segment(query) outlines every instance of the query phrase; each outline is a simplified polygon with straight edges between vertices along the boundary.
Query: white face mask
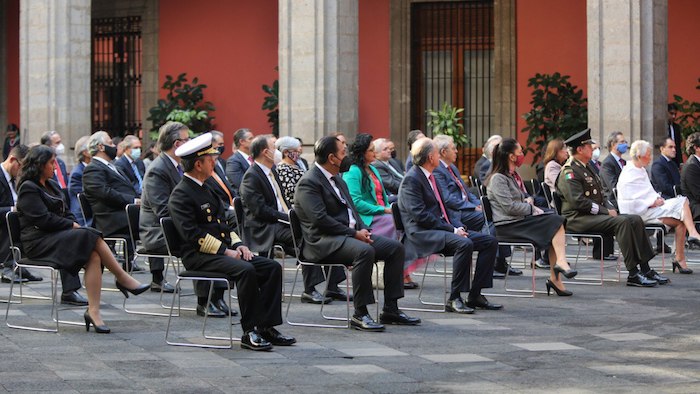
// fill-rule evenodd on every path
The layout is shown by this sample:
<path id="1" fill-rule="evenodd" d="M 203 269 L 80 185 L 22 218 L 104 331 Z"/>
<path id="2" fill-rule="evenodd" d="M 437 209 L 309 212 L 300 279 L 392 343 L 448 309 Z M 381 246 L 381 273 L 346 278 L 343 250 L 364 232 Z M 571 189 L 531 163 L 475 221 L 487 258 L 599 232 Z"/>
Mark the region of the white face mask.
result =
<path id="1" fill-rule="evenodd" d="M 595 162 L 596 161 L 599 159 L 600 155 L 600 148 L 596 148 L 592 153 L 592 158 Z"/>
<path id="2" fill-rule="evenodd" d="M 279 164 L 282 161 L 283 157 L 282 152 L 277 149 L 275 149 L 274 152 L 274 161 L 275 165 Z"/>
<path id="3" fill-rule="evenodd" d="M 65 148 L 64 144 L 61 143 L 55 147 L 55 151 L 57 156 L 63 156 L 65 153 Z"/>

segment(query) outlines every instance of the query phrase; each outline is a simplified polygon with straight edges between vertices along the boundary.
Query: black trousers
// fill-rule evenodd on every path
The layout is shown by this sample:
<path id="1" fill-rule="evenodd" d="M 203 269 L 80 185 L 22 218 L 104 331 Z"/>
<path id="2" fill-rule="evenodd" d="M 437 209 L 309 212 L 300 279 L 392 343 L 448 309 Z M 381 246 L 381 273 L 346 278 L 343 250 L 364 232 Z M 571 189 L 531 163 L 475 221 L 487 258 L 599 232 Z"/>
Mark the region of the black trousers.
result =
<path id="1" fill-rule="evenodd" d="M 374 243 L 370 244 L 348 237 L 339 249 L 325 258 L 324 261 L 341 263 L 352 267 L 352 275 L 354 306 L 357 309 L 376 302 L 374 297 L 371 278 L 374 263 L 379 260 L 384 260 L 384 294 L 385 300 L 396 300 L 404 296 L 403 279 L 403 266 L 405 258 L 405 251 L 403 245 L 398 241 L 372 234 L 371 238 Z"/>
<path id="2" fill-rule="evenodd" d="M 477 232 L 470 232 L 467 238 L 446 232 L 446 244 L 444 249 L 439 252 L 453 256 L 453 276 L 451 284 L 451 292 L 450 299 L 454 299 L 461 296 L 459 293 L 469 291 L 474 294 L 479 294 L 482 288 L 488 288 L 492 287 L 494 265 L 498 246 L 497 240 L 494 236 Z M 474 250 L 479 252 L 476 264 L 474 277 L 473 281 L 470 281 L 471 274 L 472 254 Z"/>
<path id="3" fill-rule="evenodd" d="M 222 255 L 208 255 L 197 252 L 193 252 L 183 257 L 183 263 L 188 270 L 215 272 L 225 274 L 231 282 L 236 284 L 239 305 L 241 312 L 241 325 L 244 332 L 257 328 L 268 328 L 282 324 L 281 311 L 281 265 L 275 261 L 264 257 L 256 256 L 250 261 L 246 261 Z M 205 281 L 199 284 L 206 284 L 208 293 L 208 285 Z"/>

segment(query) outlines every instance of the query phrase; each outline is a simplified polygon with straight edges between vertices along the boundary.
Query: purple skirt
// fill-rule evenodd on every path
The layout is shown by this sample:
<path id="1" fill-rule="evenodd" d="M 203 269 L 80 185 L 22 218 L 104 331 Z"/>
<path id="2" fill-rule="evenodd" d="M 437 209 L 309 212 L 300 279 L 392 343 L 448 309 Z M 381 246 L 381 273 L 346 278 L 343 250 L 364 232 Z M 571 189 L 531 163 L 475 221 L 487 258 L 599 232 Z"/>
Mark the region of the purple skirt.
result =
<path id="1" fill-rule="evenodd" d="M 371 233 L 395 240 L 397 239 L 397 233 L 394 225 L 393 218 L 391 214 L 383 214 L 381 215 L 377 215 L 373 217 L 371 225 Z"/>

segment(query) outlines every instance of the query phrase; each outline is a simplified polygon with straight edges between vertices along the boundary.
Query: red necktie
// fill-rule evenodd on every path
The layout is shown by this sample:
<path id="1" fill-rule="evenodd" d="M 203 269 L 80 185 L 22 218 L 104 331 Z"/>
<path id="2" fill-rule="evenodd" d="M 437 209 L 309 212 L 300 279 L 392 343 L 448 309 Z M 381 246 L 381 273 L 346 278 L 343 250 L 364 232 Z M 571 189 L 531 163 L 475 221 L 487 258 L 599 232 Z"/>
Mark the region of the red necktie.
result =
<path id="1" fill-rule="evenodd" d="M 466 196 L 468 196 L 462 184 L 459 179 L 450 166 L 447 167 L 447 168 L 455 181 L 458 185 L 461 191 L 462 195 L 466 198 Z"/>
<path id="2" fill-rule="evenodd" d="M 624 167 L 626 165 L 626 161 L 624 159 L 620 158 L 619 161 L 621 165 L 621 167 Z"/>
<path id="3" fill-rule="evenodd" d="M 434 177 L 431 173 L 428 178 L 432 186 L 433 191 L 440 207 L 442 213 L 445 220 L 448 224 L 451 224 L 449 220 L 444 206 L 435 181 Z"/>
<path id="4" fill-rule="evenodd" d="M 253 164 L 253 160 L 252 156 L 249 155 L 248 157 L 248 161 L 251 166 Z"/>
<path id="5" fill-rule="evenodd" d="M 66 187 L 66 183 L 62 172 L 58 162 L 59 161 L 55 160 L 55 167 L 56 171 L 55 172 L 61 188 L 65 189 Z"/>

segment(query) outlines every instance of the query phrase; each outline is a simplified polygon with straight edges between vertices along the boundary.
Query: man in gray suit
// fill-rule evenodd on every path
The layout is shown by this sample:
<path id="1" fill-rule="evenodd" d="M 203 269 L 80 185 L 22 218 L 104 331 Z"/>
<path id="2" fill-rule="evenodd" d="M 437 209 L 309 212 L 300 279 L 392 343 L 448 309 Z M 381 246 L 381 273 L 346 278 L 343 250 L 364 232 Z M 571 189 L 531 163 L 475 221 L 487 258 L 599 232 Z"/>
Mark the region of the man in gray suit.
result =
<path id="1" fill-rule="evenodd" d="M 169 216 L 168 202 L 172 191 L 182 177 L 183 171 L 180 165 L 180 158 L 175 155 L 175 149 L 189 140 L 189 128 L 180 122 L 169 122 L 160 127 L 157 144 L 160 154 L 149 166 L 143 178 L 139 226 L 140 230 L 140 237 L 147 252 L 158 254 L 167 254 L 164 236 L 160 224 L 160 219 Z M 173 292 L 174 288 L 163 278 L 164 258 L 149 258 L 150 269 L 153 276 L 151 290 L 156 291 Z"/>
<path id="2" fill-rule="evenodd" d="M 440 164 L 439 155 L 436 144 L 427 137 L 416 141 L 411 150 L 414 166 L 408 171 L 400 188 L 398 202 L 405 231 L 406 241 L 410 246 L 409 250 L 415 250 L 418 256 L 426 256 L 440 252 L 453 256 L 453 275 L 450 296 L 446 307 L 446 311 L 466 314 L 474 312 L 474 308 L 494 310 L 501 309 L 502 305 L 490 303 L 481 293 L 481 289 L 492 287 L 492 278 L 498 243 L 494 236 L 473 231 L 468 232 L 462 227 L 456 227 L 451 223 L 438 186 L 432 173 Z M 470 281 L 473 250 L 479 251 L 475 267 L 474 280 Z M 469 291 L 466 305 L 460 294 Z"/>
<path id="3" fill-rule="evenodd" d="M 304 239 L 303 253 L 306 258 L 312 261 L 329 261 L 352 266 L 352 278 L 355 310 L 350 324 L 353 328 L 366 331 L 384 331 L 384 324 L 418 325 L 421 319 L 406 316 L 398 307 L 397 300 L 404 295 L 402 280 L 405 253 L 403 245 L 397 241 L 372 234 L 359 217 L 345 182 L 338 176 L 341 164 L 346 154 L 343 144 L 336 137 L 326 136 L 317 141 L 314 147 L 316 164 L 304 174 L 297 185 L 294 198 L 296 212 L 300 220 Z M 373 264 L 378 260 L 384 260 L 385 302 L 379 324 L 369 314 L 367 306 L 375 302 L 371 280 Z"/>

